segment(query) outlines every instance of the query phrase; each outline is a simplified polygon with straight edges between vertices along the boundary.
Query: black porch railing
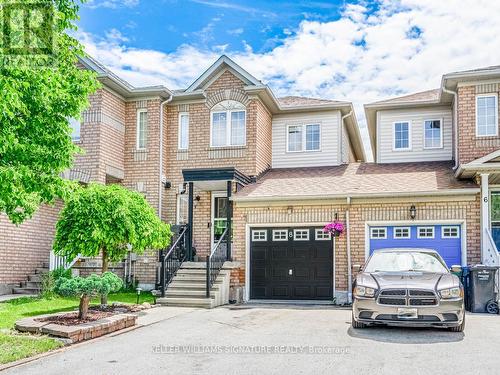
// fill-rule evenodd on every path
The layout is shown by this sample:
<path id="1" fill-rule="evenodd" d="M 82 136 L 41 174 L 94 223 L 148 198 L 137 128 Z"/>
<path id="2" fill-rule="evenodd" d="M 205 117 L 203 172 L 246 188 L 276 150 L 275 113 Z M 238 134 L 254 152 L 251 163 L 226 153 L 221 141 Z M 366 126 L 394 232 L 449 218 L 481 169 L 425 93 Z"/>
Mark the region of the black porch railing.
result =
<path id="1" fill-rule="evenodd" d="M 220 237 L 218 241 L 214 246 L 211 251 L 210 255 L 206 256 L 206 297 L 209 298 L 210 296 L 210 291 L 217 278 L 224 263 L 227 259 L 227 244 L 229 241 L 229 228 L 226 228 Z"/>
<path id="2" fill-rule="evenodd" d="M 160 273 L 160 286 L 161 296 L 165 298 L 166 289 L 181 266 L 186 259 L 187 255 L 187 241 L 188 225 L 181 227 L 178 235 L 172 245 L 168 249 L 165 254 L 162 255 L 160 260 L 161 264 Z"/>

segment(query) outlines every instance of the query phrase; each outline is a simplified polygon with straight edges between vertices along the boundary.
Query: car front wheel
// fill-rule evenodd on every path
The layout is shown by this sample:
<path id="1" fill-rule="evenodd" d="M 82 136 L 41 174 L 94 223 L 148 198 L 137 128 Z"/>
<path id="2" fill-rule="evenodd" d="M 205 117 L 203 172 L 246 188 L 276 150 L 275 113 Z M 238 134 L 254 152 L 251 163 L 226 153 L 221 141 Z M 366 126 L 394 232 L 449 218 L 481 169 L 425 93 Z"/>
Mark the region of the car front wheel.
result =
<path id="1" fill-rule="evenodd" d="M 366 324 L 359 322 L 355 320 L 354 315 L 352 315 L 352 317 L 351 324 L 352 328 L 357 329 L 365 328 L 366 326 Z"/>
<path id="2" fill-rule="evenodd" d="M 451 327 L 450 330 L 452 332 L 463 332 L 465 328 L 465 314 L 461 324 L 460 325 L 455 327 Z"/>

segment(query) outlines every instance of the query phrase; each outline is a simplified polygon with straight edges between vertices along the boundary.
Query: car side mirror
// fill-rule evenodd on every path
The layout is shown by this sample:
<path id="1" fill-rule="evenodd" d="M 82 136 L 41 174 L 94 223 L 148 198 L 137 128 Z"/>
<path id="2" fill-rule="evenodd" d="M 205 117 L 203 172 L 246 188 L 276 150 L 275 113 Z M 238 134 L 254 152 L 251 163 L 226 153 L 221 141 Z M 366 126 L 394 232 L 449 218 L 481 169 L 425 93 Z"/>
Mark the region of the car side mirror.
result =
<path id="1" fill-rule="evenodd" d="M 352 265 L 352 271 L 356 273 L 360 272 L 362 270 L 362 266 L 360 265 Z"/>
<path id="2" fill-rule="evenodd" d="M 462 267 L 459 265 L 452 265 L 450 269 L 452 273 L 461 273 L 462 271 Z"/>

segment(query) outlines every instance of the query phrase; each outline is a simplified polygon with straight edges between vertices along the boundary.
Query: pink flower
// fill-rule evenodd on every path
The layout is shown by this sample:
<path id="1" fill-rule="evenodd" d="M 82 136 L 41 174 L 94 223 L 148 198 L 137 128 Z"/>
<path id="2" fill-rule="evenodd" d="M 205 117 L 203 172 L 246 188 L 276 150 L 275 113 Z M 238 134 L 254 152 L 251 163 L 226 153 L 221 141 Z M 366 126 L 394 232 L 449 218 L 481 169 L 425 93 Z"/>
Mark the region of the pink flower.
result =
<path id="1" fill-rule="evenodd" d="M 324 232 L 330 233 L 334 235 L 334 236 L 338 236 L 343 233 L 344 229 L 344 225 L 339 221 L 336 220 L 336 221 L 330 223 L 326 225 L 323 229 Z"/>

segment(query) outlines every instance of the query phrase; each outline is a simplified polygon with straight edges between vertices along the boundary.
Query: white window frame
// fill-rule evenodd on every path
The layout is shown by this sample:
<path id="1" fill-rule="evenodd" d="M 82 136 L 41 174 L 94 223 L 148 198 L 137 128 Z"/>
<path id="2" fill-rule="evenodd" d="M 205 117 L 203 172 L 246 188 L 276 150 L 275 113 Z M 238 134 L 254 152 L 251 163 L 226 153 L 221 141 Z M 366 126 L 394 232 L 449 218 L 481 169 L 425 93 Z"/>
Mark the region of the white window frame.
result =
<path id="1" fill-rule="evenodd" d="M 178 194 L 177 198 L 176 217 L 176 223 L 177 225 L 181 225 L 182 224 L 180 219 L 181 217 L 180 213 L 181 201 L 183 198 L 188 199 L 188 194 L 184 193 L 186 194 Z M 189 204 L 188 201 L 187 203 Z"/>
<path id="2" fill-rule="evenodd" d="M 79 142 L 81 139 L 81 131 L 82 121 L 76 118 L 72 117 L 70 117 L 69 119 L 68 117 L 68 121 L 72 131 L 71 136 L 72 141 L 75 142 Z M 78 124 L 78 134 L 77 136 L 73 136 L 74 130 L 75 130 L 73 124 Z"/>
<path id="3" fill-rule="evenodd" d="M 247 130 L 247 113 L 246 108 L 238 108 L 240 109 L 216 110 L 212 110 L 210 113 L 210 147 L 213 148 L 236 147 L 245 147 L 247 138 L 246 136 Z M 244 128 L 244 139 L 242 144 L 234 144 L 236 145 L 231 144 L 231 114 L 234 112 L 244 112 L 245 125 Z M 226 141 L 224 145 L 213 145 L 213 115 L 218 113 L 226 113 Z M 237 102 L 240 104 L 244 107 L 243 103 Z"/>
<path id="4" fill-rule="evenodd" d="M 318 241 L 331 240 L 331 233 L 329 232 L 324 232 L 323 229 L 317 228 L 315 230 L 315 240 Z"/>
<path id="5" fill-rule="evenodd" d="M 288 124 L 286 127 L 286 135 L 285 133 L 286 141 L 286 153 L 304 153 L 317 152 L 321 152 L 322 148 L 322 124 L 319 122 L 313 122 L 315 123 L 299 124 Z M 306 150 L 307 144 L 306 146 L 307 134 L 307 126 L 315 126 L 316 124 L 319 128 L 319 148 L 314 150 Z M 301 150 L 297 150 L 291 151 L 289 147 L 290 147 L 289 142 L 289 131 L 290 127 L 301 127 Z"/>
<path id="6" fill-rule="evenodd" d="M 275 241 L 288 241 L 288 230 L 286 229 L 275 229 L 273 230 L 272 231 L 272 240 Z M 285 236 L 284 238 L 278 237 L 275 236 L 278 234 L 283 234 L 284 232 Z"/>
<path id="7" fill-rule="evenodd" d="M 417 238 L 420 239 L 434 239 L 435 237 L 435 227 L 433 226 L 418 226 L 417 229 Z M 430 236 L 424 235 L 423 237 L 420 233 L 421 228 L 423 230 L 432 230 L 432 235 Z"/>
<path id="8" fill-rule="evenodd" d="M 267 230 L 263 229 L 256 229 L 252 230 L 252 241 L 255 242 L 263 242 L 267 241 Z M 261 235 L 264 234 L 263 238 L 262 239 Z"/>
<path id="9" fill-rule="evenodd" d="M 429 119 L 425 119 L 423 122 L 423 148 L 426 149 L 442 149 L 443 147 L 443 130 L 444 122 L 442 118 L 433 118 Z M 427 121 L 439 121 L 440 123 L 440 142 L 439 146 L 431 147 L 427 147 L 426 144 L 426 139 L 425 126 Z"/>
<path id="10" fill-rule="evenodd" d="M 370 239 L 375 239 L 373 240 L 382 239 L 387 239 L 387 227 L 370 227 Z M 382 236 L 374 236 L 374 231 L 383 231 L 384 235 Z"/>
<path id="11" fill-rule="evenodd" d="M 397 226 L 393 227 L 393 239 L 411 239 L 411 227 L 407 226 Z M 396 236 L 396 230 L 407 230 L 408 232 L 408 236 L 400 237 Z"/>
<path id="12" fill-rule="evenodd" d="M 136 149 L 139 150 L 145 150 L 147 147 L 147 115 L 146 116 L 146 120 L 145 139 L 145 143 L 144 147 L 140 147 L 140 128 L 139 130 L 140 124 L 140 117 L 141 113 L 145 113 L 147 114 L 147 109 L 141 108 L 143 109 L 138 109 L 136 115 Z"/>
<path id="13" fill-rule="evenodd" d="M 294 239 L 294 241 L 309 241 L 310 232 L 309 229 L 303 228 L 293 229 Z M 300 232 L 304 232 L 304 230 L 307 235 L 306 238 L 297 238 L 298 233 Z"/>
<path id="14" fill-rule="evenodd" d="M 412 126 L 411 121 L 405 120 L 399 120 L 401 121 L 397 121 L 393 122 L 392 131 L 392 150 L 396 152 L 412 151 Z M 396 124 L 402 124 L 407 122 L 408 126 L 408 147 L 406 148 L 396 148 Z"/>
<path id="15" fill-rule="evenodd" d="M 460 238 L 460 227 L 456 225 L 450 225 L 448 226 L 442 226 L 441 229 L 441 238 L 444 239 L 453 239 Z M 450 236 L 445 236 L 445 229 L 455 229 L 456 231 L 456 235 Z"/>
<path id="16" fill-rule="evenodd" d="M 499 106 L 498 99 L 498 94 L 496 93 L 488 93 L 486 94 L 480 94 L 476 95 L 475 102 L 475 125 L 476 137 L 494 137 L 498 136 L 498 126 L 499 128 L 498 117 Z M 482 97 L 494 97 L 495 99 L 495 108 L 496 106 L 495 115 L 495 134 L 479 135 L 478 130 L 478 99 Z"/>
<path id="17" fill-rule="evenodd" d="M 178 118 L 178 149 L 181 150 L 188 150 L 189 146 L 189 113 L 187 112 L 180 112 Z M 182 145 L 181 128 L 182 130 L 182 119 L 183 115 L 187 117 L 187 127 L 186 132 L 187 144 L 184 148 Z"/>

